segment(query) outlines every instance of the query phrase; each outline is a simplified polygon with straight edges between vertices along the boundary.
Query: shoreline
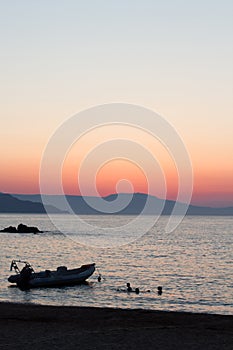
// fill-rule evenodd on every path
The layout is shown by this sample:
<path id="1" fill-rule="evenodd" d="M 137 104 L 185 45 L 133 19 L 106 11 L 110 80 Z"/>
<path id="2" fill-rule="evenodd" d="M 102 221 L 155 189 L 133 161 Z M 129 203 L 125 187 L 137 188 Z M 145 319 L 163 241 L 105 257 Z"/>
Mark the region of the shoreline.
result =
<path id="1" fill-rule="evenodd" d="M 41 349 L 45 350 L 55 348 L 71 350 L 80 348 L 85 349 L 154 349 L 158 348 L 168 350 L 176 348 L 181 349 L 224 349 L 229 350 L 233 348 L 233 315 L 205 314 L 182 312 L 146 310 L 140 309 L 125 309 L 67 306 L 52 306 L 32 304 L 0 302 L 0 349 L 33 349 Z"/>

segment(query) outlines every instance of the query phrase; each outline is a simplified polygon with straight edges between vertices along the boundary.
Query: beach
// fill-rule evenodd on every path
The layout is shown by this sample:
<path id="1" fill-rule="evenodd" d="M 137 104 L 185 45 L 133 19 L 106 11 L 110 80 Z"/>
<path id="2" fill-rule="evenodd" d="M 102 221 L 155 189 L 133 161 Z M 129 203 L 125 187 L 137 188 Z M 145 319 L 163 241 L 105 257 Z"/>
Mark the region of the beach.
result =
<path id="1" fill-rule="evenodd" d="M 0 303 L 0 349 L 35 349 L 70 349 L 161 349 L 167 350 L 174 349 L 199 349 L 212 350 L 233 348 L 233 317 L 229 315 L 197 314 L 192 313 L 121 309 L 80 307 L 46 306 L 31 304 Z"/>

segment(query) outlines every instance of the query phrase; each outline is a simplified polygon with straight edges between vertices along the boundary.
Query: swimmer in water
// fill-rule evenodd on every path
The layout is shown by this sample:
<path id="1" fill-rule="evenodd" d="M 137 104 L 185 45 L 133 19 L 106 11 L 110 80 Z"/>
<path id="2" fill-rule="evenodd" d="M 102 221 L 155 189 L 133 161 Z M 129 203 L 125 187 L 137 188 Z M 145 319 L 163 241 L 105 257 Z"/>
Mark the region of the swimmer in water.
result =
<path id="1" fill-rule="evenodd" d="M 158 286 L 157 291 L 158 291 L 158 295 L 162 295 L 162 291 L 163 293 L 162 288 L 161 286 Z"/>
<path id="2" fill-rule="evenodd" d="M 132 292 L 132 286 L 131 288 L 130 283 L 127 283 L 127 292 Z"/>

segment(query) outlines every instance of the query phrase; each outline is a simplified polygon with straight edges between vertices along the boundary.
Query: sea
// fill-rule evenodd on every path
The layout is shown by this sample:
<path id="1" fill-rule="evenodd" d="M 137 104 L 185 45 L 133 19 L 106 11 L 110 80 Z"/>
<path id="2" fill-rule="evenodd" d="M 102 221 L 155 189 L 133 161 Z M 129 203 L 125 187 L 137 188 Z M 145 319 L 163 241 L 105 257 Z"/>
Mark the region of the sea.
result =
<path id="1" fill-rule="evenodd" d="M 124 234 L 129 235 L 120 228 L 132 220 L 133 216 L 83 216 L 82 219 L 98 228 L 90 232 L 78 227 L 70 216 L 57 214 L 56 218 L 60 223 L 64 223 L 64 230 L 58 229 L 47 215 L 25 214 L 0 214 L 0 229 L 10 225 L 16 226 L 20 223 L 38 227 L 43 233 L 36 234 L 0 233 L 1 252 L 0 259 L 0 300 L 8 302 L 28 303 L 50 305 L 59 305 L 107 307 L 130 309 L 147 309 L 169 311 L 181 311 L 202 313 L 233 314 L 233 217 L 186 216 L 176 229 L 172 232 L 166 232 L 165 227 L 169 217 L 163 216 L 145 233 L 141 235 L 132 233 L 124 239 Z M 70 268 L 78 267 L 83 264 L 96 263 L 96 272 L 89 278 L 88 283 L 79 286 L 55 288 L 42 288 L 23 291 L 9 285 L 7 278 L 12 274 L 9 270 L 12 259 L 22 259 L 30 262 L 36 271 L 48 269 L 52 270 L 64 265 Z M 118 233 L 109 230 L 108 237 L 102 235 L 98 227 L 112 227 L 118 225 Z M 133 288 L 139 288 L 140 294 L 126 293 L 126 285 L 128 281 Z M 162 287 L 163 294 L 158 294 L 158 286 Z M 101 283 L 96 279 L 101 274 Z M 106 238 L 107 245 L 103 245 Z M 112 238 L 113 245 L 109 244 Z M 122 238 L 118 240 L 117 234 Z"/>

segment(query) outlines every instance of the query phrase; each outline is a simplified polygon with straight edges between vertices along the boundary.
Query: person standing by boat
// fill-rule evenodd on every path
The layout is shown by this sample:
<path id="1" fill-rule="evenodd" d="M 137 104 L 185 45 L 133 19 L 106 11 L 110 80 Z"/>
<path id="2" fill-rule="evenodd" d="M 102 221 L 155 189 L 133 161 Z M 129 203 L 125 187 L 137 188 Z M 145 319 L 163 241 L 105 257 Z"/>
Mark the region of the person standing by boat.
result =
<path id="1" fill-rule="evenodd" d="M 21 271 L 20 274 L 20 279 L 18 283 L 19 288 L 23 289 L 27 289 L 29 286 L 29 282 L 32 272 L 32 270 L 29 264 L 25 264 L 25 265 Z"/>

